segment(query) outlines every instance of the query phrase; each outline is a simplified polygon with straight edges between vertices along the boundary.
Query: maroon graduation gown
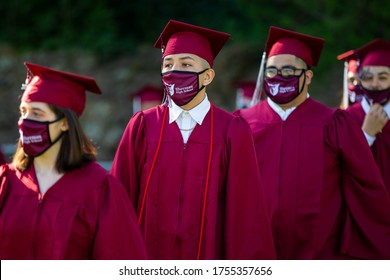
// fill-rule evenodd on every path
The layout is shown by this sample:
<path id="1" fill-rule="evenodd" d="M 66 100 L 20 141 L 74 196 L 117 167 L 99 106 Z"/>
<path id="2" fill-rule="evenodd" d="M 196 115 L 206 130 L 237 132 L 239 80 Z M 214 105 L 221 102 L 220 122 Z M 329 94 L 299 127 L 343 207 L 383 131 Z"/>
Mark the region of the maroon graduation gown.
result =
<path id="1" fill-rule="evenodd" d="M 92 162 L 81 168 L 67 173 L 62 177 L 41 197 L 33 164 L 24 172 L 17 171 L 10 165 L 3 165 L 0 170 L 0 259 L 128 259 L 146 259 L 146 254 L 134 211 L 129 205 L 129 199 L 123 187 L 116 179 L 96 163 Z"/>
<path id="2" fill-rule="evenodd" d="M 0 148 L 0 165 L 7 163 L 6 162 L 5 157 L 2 152 Z"/>
<path id="3" fill-rule="evenodd" d="M 266 100 L 252 107 L 238 112 L 249 124 L 253 133 L 260 173 L 264 188 L 278 259 L 323 259 L 356 258 L 369 259 L 390 258 L 390 200 L 361 129 L 357 126 L 350 125 L 351 121 L 343 111 L 331 109 L 310 98 L 296 108 L 286 121 L 282 121 L 279 115 L 273 111 Z"/>
<path id="4" fill-rule="evenodd" d="M 207 196 L 206 211 L 200 259 L 274 259 L 275 255 L 271 233 L 258 171 L 253 142 L 248 125 L 241 119 L 213 105 L 214 114 L 214 138 L 209 190 Z M 204 193 L 208 163 L 210 139 L 210 110 L 201 125 L 197 125 L 191 134 L 187 143 L 183 144 L 183 139 L 176 122 L 169 124 L 168 112 L 164 123 L 165 127 L 160 150 L 155 166 L 146 198 L 146 206 L 140 223 L 149 259 L 196 259 L 197 257 Z M 128 191 L 138 215 L 139 213 L 147 179 L 158 144 L 164 110 L 169 110 L 163 106 L 159 106 L 136 114 L 131 118 L 118 147 L 111 171 L 113 175 L 119 178 Z"/>
<path id="5" fill-rule="evenodd" d="M 388 192 L 390 193 L 390 122 L 389 120 L 382 130 L 382 132 L 376 135 L 376 139 L 371 147 L 372 152 L 376 162 L 379 168 L 386 187 Z M 362 126 L 365 116 L 366 115 L 362 107 L 361 103 L 357 103 L 347 108 L 347 110 L 357 122 L 360 127 Z"/>

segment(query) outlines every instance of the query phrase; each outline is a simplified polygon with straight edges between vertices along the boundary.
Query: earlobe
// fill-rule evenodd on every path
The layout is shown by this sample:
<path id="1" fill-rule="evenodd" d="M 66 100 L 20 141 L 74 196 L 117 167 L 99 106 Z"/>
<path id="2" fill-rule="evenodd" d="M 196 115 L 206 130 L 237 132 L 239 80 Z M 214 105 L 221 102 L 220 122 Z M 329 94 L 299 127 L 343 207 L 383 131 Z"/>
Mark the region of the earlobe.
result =
<path id="1" fill-rule="evenodd" d="M 311 82 L 311 80 L 314 74 L 311 70 L 307 70 L 305 73 L 306 77 L 306 83 L 308 86 Z"/>
<path id="2" fill-rule="evenodd" d="M 61 126 L 61 130 L 63 131 L 67 131 L 69 128 L 69 127 L 68 123 L 66 119 L 65 118 L 63 122 L 62 120 Z"/>
<path id="3" fill-rule="evenodd" d="M 208 69 L 210 70 L 206 71 L 205 76 L 203 83 L 204 86 L 206 86 L 210 84 L 214 78 L 215 74 L 214 70 L 212 69 Z"/>

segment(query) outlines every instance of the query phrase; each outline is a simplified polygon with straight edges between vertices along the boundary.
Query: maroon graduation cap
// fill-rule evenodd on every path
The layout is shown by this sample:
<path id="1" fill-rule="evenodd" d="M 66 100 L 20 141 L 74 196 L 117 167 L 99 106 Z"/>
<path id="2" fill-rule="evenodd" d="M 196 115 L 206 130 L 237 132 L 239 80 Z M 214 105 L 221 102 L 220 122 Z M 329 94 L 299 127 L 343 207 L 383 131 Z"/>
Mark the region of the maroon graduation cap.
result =
<path id="1" fill-rule="evenodd" d="M 273 26 L 271 26 L 269 32 L 265 50 L 269 57 L 276 55 L 285 54 L 290 54 L 298 57 L 302 59 L 309 67 L 318 65 L 319 60 L 323 47 L 324 43 L 324 39 L 288 30 Z"/>
<path id="2" fill-rule="evenodd" d="M 24 63 L 28 70 L 28 78 L 26 82 L 25 89 L 21 100 L 27 102 L 43 102 L 60 107 L 71 109 L 79 116 L 81 115 L 85 107 L 86 99 L 86 90 L 97 94 L 101 94 L 101 91 L 96 82 L 93 78 L 82 76 L 67 72 L 65 72 L 39 65 L 26 62 Z"/>
<path id="3" fill-rule="evenodd" d="M 210 64 L 211 68 L 214 60 L 230 36 L 230 34 L 189 24 L 174 20 L 170 20 L 160 35 L 154 46 L 154 47 L 162 49 L 163 57 L 173 54 L 186 53 L 194 54 L 206 60 Z"/>
<path id="4" fill-rule="evenodd" d="M 133 92 L 129 95 L 129 99 L 131 99 L 133 103 L 133 112 L 141 111 L 144 106 L 142 105 L 155 104 L 161 104 L 163 101 L 164 95 L 164 91 L 162 88 L 153 86 L 148 84 L 141 87 L 138 91 L 134 92 Z"/>
<path id="5" fill-rule="evenodd" d="M 390 42 L 380 38 L 378 38 L 356 50 L 356 55 L 360 60 L 360 66 L 385 66 L 390 67 Z"/>

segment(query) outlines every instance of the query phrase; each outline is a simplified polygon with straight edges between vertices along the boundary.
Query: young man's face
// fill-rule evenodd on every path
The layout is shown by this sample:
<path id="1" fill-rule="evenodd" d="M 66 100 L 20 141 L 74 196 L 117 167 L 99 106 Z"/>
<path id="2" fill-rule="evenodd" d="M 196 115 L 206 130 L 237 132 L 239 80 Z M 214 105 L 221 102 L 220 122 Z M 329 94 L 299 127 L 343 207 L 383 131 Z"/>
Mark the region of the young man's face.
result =
<path id="1" fill-rule="evenodd" d="M 369 90 L 384 90 L 390 88 L 390 68 L 385 66 L 364 66 L 361 71 L 360 73 L 360 77 L 361 83 L 363 87 Z"/>
<path id="2" fill-rule="evenodd" d="M 306 65 L 304 65 L 304 63 L 299 61 L 296 56 L 287 54 L 280 54 L 282 55 L 277 55 L 270 57 L 267 59 L 266 68 L 275 68 L 280 71 L 284 68 L 296 69 L 290 74 L 296 75 L 300 75 L 302 73 L 302 69 L 306 69 Z M 312 71 L 310 70 L 306 70 L 304 74 L 300 76 L 299 81 L 299 88 L 301 88 L 304 81 L 307 83 L 305 84 L 310 84 L 312 75 Z M 267 69 L 266 72 L 266 79 L 267 77 Z M 306 80 L 305 78 L 304 76 L 306 76 Z"/>
<path id="3" fill-rule="evenodd" d="M 208 64 L 205 60 L 196 55 L 187 53 L 183 53 L 181 54 L 173 54 L 165 56 L 163 60 L 162 67 L 162 73 L 164 73 L 170 71 L 183 71 L 200 72 L 207 68 L 211 68 L 206 64 Z"/>
<path id="4" fill-rule="evenodd" d="M 202 58 L 196 55 L 188 53 L 182 53 L 178 54 L 173 54 L 165 56 L 163 60 L 162 65 L 161 73 L 163 74 L 170 71 L 183 71 L 194 72 L 198 73 L 204 71 L 203 73 L 199 74 L 199 87 L 204 86 L 208 86 L 212 81 L 215 75 L 214 70 L 210 68 L 210 66 L 208 62 Z"/>

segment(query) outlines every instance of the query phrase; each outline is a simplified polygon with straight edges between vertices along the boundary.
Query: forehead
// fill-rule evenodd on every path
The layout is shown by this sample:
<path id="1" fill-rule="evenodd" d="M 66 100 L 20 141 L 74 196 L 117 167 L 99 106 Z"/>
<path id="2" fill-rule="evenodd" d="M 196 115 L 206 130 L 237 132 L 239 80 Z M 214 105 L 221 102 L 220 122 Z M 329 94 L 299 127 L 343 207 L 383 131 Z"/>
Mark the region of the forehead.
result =
<path id="1" fill-rule="evenodd" d="M 390 74 L 390 68 L 385 66 L 363 66 L 362 69 L 362 71 L 367 72 L 374 74 Z"/>
<path id="2" fill-rule="evenodd" d="M 267 59 L 267 67 L 272 66 L 279 68 L 283 66 L 289 65 L 294 66 L 298 66 L 296 60 L 296 56 L 288 54 L 283 54 L 279 55 L 276 55 L 272 56 Z"/>
<path id="3" fill-rule="evenodd" d="M 164 57 L 164 61 L 169 60 L 185 60 L 187 59 L 192 60 L 198 62 L 199 62 L 203 59 L 198 56 L 194 54 L 188 53 L 181 53 L 177 54 L 171 54 Z"/>
<path id="4" fill-rule="evenodd" d="M 52 111 L 47 103 L 41 102 L 28 102 L 22 101 L 20 104 L 20 108 L 34 110 L 38 110 L 48 112 L 52 112 Z"/>

